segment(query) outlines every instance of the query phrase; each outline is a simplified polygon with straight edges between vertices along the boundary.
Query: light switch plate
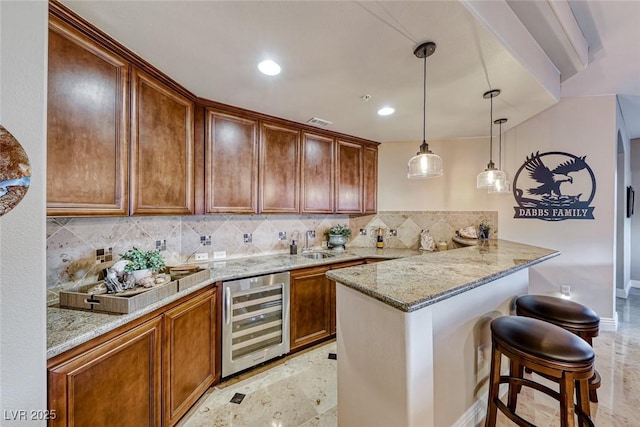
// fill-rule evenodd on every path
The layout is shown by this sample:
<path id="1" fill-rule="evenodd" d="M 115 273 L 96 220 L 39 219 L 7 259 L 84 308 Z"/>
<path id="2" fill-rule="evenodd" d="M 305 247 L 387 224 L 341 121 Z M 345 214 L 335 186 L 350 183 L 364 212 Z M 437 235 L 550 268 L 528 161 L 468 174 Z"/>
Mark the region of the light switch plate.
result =
<path id="1" fill-rule="evenodd" d="M 214 251 L 213 254 L 213 259 L 216 260 L 221 259 L 225 259 L 226 257 L 226 251 Z"/>

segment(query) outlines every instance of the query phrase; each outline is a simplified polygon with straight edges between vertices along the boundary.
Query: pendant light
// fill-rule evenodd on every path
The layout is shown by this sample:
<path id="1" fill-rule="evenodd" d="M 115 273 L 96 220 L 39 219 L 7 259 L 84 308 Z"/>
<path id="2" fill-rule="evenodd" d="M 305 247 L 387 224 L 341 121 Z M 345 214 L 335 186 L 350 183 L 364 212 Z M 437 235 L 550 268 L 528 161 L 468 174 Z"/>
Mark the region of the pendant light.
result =
<path id="1" fill-rule="evenodd" d="M 426 58 L 435 52 L 436 44 L 432 42 L 426 42 L 419 45 L 414 51 L 414 56 L 424 59 L 423 81 L 424 79 L 423 90 L 423 140 L 418 153 L 409 160 L 407 178 L 412 179 L 429 178 L 442 176 L 443 172 L 442 165 L 442 159 L 431 151 L 426 141 L 426 66 L 427 62 Z"/>
<path id="2" fill-rule="evenodd" d="M 491 104 L 490 111 L 490 159 L 485 170 L 477 175 L 477 189 L 487 189 L 494 184 L 495 181 L 499 179 L 506 179 L 504 172 L 495 168 L 495 165 L 492 160 L 492 155 L 493 147 L 492 149 L 493 136 L 492 132 L 493 128 L 493 98 L 497 96 L 502 92 L 498 89 L 494 89 L 486 92 L 483 94 L 483 98 L 490 99 Z"/>
<path id="3" fill-rule="evenodd" d="M 504 179 L 497 179 L 492 186 L 489 187 L 488 192 L 490 194 L 511 194 L 511 184 L 507 177 L 506 172 L 502 172 L 504 173 Z M 499 125 L 499 164 L 499 168 L 501 171 L 502 165 L 502 124 L 508 121 L 506 118 L 496 119 L 493 123 Z"/>

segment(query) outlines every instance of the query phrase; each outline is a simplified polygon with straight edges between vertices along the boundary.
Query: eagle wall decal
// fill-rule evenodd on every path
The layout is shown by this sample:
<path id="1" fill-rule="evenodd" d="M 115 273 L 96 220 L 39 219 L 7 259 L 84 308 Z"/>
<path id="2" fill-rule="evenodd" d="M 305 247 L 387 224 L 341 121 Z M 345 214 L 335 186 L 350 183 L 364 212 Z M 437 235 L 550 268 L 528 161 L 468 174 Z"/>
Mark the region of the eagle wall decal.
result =
<path id="1" fill-rule="evenodd" d="M 591 205 L 596 193 L 596 179 L 593 171 L 586 161 L 586 156 L 578 156 L 569 153 L 552 151 L 544 153 L 536 152 L 528 156 L 516 173 L 513 182 L 513 193 L 517 206 L 514 206 L 514 218 L 526 219 L 533 218 L 548 221 L 560 221 L 570 219 L 595 219 L 594 214 L 595 207 Z M 583 194 L 587 194 L 585 200 L 581 200 Z M 532 196 L 525 198 L 525 193 Z"/>
<path id="2" fill-rule="evenodd" d="M 568 174 L 588 168 L 585 160 L 587 156 L 578 157 L 560 164 L 555 169 L 551 170 L 545 165 L 540 157 L 539 152 L 537 152 L 526 158 L 525 167 L 531 178 L 541 184 L 540 186 L 528 189 L 528 193 L 534 195 L 545 195 L 561 197 L 562 195 L 560 187 L 562 183 L 568 182 L 573 184 L 573 178 Z"/>

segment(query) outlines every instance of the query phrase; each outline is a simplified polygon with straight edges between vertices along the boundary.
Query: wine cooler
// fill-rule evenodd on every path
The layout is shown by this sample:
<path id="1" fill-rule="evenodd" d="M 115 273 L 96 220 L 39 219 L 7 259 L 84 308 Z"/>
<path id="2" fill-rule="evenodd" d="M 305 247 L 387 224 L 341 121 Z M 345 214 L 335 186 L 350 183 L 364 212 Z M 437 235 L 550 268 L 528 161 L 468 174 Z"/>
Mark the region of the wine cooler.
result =
<path id="1" fill-rule="evenodd" d="M 223 282 L 223 288 L 224 296 L 223 300 L 222 369 L 222 376 L 227 377 L 233 374 L 278 356 L 288 353 L 289 349 L 289 295 L 290 279 L 288 272 Z"/>

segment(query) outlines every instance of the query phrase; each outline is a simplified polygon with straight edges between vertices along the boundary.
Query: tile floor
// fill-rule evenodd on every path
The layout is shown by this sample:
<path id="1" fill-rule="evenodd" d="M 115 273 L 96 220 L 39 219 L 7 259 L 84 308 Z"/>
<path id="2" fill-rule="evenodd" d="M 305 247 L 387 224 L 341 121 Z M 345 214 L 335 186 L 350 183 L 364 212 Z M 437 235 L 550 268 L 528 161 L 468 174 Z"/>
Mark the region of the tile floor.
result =
<path id="1" fill-rule="evenodd" d="M 180 423 L 180 427 L 267 426 L 281 427 L 298 426 L 337 426 L 336 361 L 328 358 L 329 353 L 336 353 L 336 342 L 331 342 L 298 355 L 278 361 L 267 369 L 226 382 L 208 391 Z M 620 326 L 617 332 L 601 332 L 594 342 L 597 357 L 596 366 L 602 377 L 602 387 L 598 390 L 599 404 L 592 404 L 592 418 L 597 427 L 640 426 L 640 289 L 632 289 L 629 298 L 616 300 Z M 525 388 L 518 402 L 518 411 L 538 427 L 559 426 L 558 407 L 556 401 L 540 393 L 535 393 Z M 515 425 L 499 412 L 497 426 L 504 427 Z M 246 395 L 240 404 L 229 402 L 237 392 Z M 483 420 L 479 420 L 477 426 L 483 426 Z"/>

